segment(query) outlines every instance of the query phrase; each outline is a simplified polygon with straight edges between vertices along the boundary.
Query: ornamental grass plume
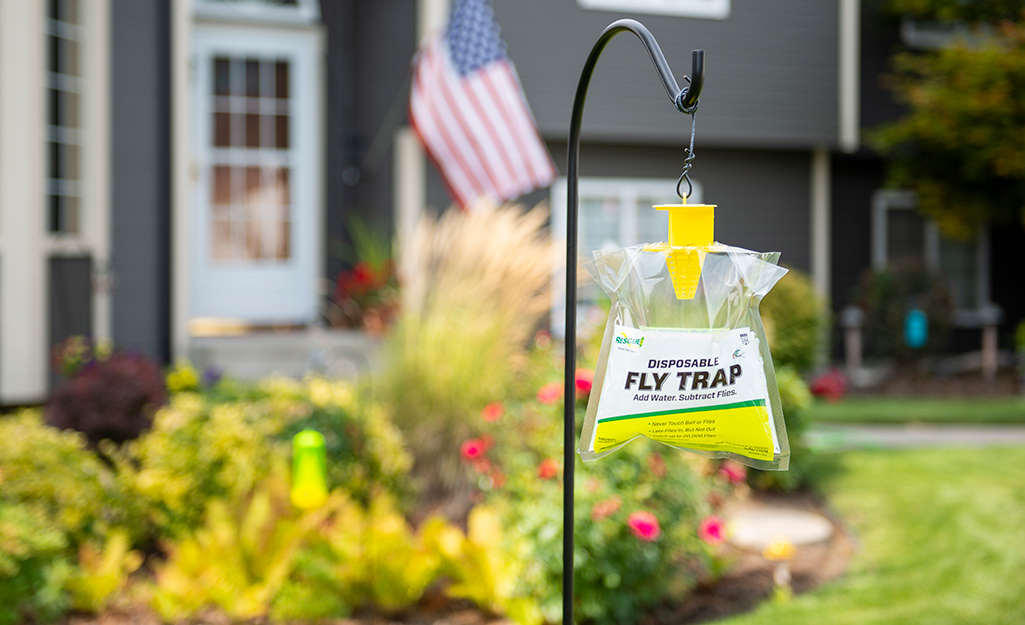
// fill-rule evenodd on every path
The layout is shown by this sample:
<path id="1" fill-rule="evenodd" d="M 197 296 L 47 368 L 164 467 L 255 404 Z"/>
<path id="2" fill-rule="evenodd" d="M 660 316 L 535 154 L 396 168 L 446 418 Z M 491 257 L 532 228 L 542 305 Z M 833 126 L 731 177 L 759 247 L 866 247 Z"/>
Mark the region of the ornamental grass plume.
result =
<path id="1" fill-rule="evenodd" d="M 400 259 L 402 301 L 400 317 L 385 342 L 383 370 L 380 374 L 382 398 L 391 406 L 396 424 L 403 430 L 416 458 L 415 471 L 429 489 L 441 495 L 466 486 L 467 478 L 456 442 L 472 438 L 479 432 L 481 407 L 506 396 L 527 363 L 526 347 L 550 305 L 550 287 L 558 254 L 544 228 L 549 215 L 543 206 L 526 211 L 518 207 L 481 206 L 472 212 L 448 211 L 439 218 L 424 216 L 413 231 Z"/>

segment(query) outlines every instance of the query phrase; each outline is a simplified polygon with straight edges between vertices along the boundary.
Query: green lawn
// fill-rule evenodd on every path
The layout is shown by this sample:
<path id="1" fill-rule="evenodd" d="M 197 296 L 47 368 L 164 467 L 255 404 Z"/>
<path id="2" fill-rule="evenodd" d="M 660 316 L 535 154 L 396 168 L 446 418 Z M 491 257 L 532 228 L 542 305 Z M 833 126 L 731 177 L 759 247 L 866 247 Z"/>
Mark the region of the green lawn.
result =
<path id="1" fill-rule="evenodd" d="M 903 423 L 907 422 L 946 423 L 1025 423 L 1025 398 L 1019 397 L 977 398 L 955 397 L 951 398 L 937 397 L 850 397 L 834 404 L 818 400 L 806 413 L 806 420 L 818 422 L 861 423 Z"/>
<path id="2" fill-rule="evenodd" d="M 722 622 L 730 625 L 777 624 L 793 625 L 850 624 L 1008 625 L 1025 623 L 1025 449 L 1006 448 L 985 450 L 920 450 L 896 452 L 860 452 L 824 457 L 829 464 L 819 473 L 819 486 L 856 533 L 860 547 L 845 577 L 784 604 L 767 604 L 752 613 Z"/>

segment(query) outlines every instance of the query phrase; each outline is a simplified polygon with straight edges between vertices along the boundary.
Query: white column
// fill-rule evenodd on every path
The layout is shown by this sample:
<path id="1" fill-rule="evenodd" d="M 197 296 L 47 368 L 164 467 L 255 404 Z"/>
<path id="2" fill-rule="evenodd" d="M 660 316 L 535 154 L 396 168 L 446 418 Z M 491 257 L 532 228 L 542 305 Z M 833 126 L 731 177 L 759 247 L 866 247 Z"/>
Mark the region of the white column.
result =
<path id="1" fill-rule="evenodd" d="M 171 354 L 172 359 L 187 357 L 190 343 L 188 325 L 190 305 L 190 283 L 189 279 L 190 253 L 190 217 L 193 174 L 189 138 L 191 129 L 190 108 L 191 4 L 191 0 L 172 0 L 171 6 L 170 45 L 172 102 L 171 107 L 172 136 L 171 141 L 171 226 L 172 230 L 171 267 L 171 308 L 170 312 Z"/>
<path id="2" fill-rule="evenodd" d="M 94 284 L 92 301 L 93 315 L 93 337 L 98 340 L 112 337 L 112 283 L 111 264 L 110 147 L 111 143 L 110 120 L 110 78 L 111 56 L 110 0 L 92 0 L 88 11 L 83 15 L 86 40 L 82 53 L 86 91 L 83 104 L 83 119 L 82 171 L 85 226 L 85 236 L 90 245 L 94 271 L 99 271 Z"/>
<path id="3" fill-rule="evenodd" d="M 813 151 L 811 162 L 811 220 L 810 224 L 811 240 L 811 272 L 814 285 L 825 298 L 830 298 L 831 286 L 831 167 L 829 150 L 820 146 Z"/>
<path id="4" fill-rule="evenodd" d="M 839 141 L 840 149 L 849 153 L 855 152 L 859 147 L 860 105 L 860 0 L 839 0 L 838 47 L 838 103 Z"/>
<path id="5" fill-rule="evenodd" d="M 395 250 L 399 260 L 399 270 L 403 274 L 402 257 L 413 228 L 424 211 L 426 204 L 426 159 L 421 145 L 411 128 L 404 126 L 397 131 L 393 139 L 393 211 L 396 234 Z M 417 44 L 423 42 L 426 37 L 444 26 L 449 6 L 449 0 L 417 0 Z"/>
<path id="6" fill-rule="evenodd" d="M 45 248 L 46 210 L 46 68 L 45 3 L 20 0 L 0 0 L 0 400 L 4 403 L 26 403 L 42 400 L 47 392 L 48 369 L 47 320 L 47 278 Z"/>

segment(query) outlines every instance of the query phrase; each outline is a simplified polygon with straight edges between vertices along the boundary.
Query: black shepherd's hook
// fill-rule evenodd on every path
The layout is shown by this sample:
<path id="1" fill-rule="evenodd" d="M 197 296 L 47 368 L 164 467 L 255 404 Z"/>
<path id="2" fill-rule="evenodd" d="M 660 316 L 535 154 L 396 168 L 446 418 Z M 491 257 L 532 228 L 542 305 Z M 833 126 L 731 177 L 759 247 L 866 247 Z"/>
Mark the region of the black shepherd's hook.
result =
<path id="1" fill-rule="evenodd" d="M 576 311 L 579 156 L 580 131 L 584 104 L 588 87 L 598 58 L 605 47 L 614 36 L 625 31 L 632 32 L 641 40 L 671 100 L 680 112 L 693 115 L 697 109 L 704 78 L 704 50 L 692 51 L 692 70 L 688 87 L 681 90 L 655 38 L 643 24 L 631 19 L 620 19 L 607 26 L 598 39 L 584 65 L 574 100 L 569 136 L 567 177 L 568 181 L 565 331 L 564 446 L 564 466 L 563 625 L 573 625 L 573 556 L 574 544 L 573 527 L 574 517 L 575 415 Z"/>

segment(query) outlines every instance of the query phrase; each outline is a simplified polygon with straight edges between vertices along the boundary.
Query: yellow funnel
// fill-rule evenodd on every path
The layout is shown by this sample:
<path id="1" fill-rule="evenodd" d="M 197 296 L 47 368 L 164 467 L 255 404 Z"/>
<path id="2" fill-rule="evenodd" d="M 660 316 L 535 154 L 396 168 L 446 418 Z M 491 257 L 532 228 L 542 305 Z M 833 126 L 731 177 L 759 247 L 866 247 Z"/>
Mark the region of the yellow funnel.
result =
<path id="1" fill-rule="evenodd" d="M 694 205 L 682 204 L 678 205 L 655 205 L 654 209 L 668 211 L 669 219 L 668 246 L 652 246 L 647 249 L 654 250 L 668 250 L 667 263 L 677 299 L 691 299 L 695 296 L 705 252 L 714 243 L 714 213 L 715 205 L 698 204 Z M 677 249 L 682 247 L 704 249 Z"/>

